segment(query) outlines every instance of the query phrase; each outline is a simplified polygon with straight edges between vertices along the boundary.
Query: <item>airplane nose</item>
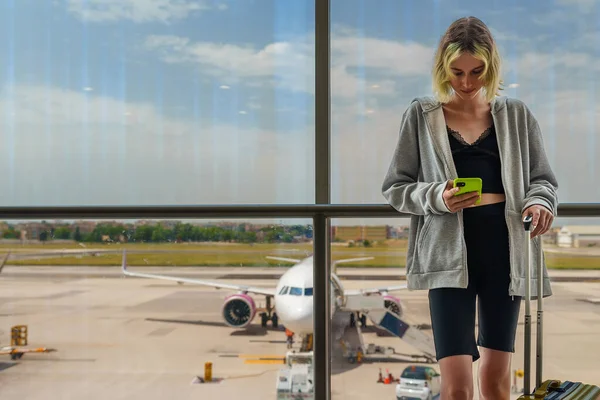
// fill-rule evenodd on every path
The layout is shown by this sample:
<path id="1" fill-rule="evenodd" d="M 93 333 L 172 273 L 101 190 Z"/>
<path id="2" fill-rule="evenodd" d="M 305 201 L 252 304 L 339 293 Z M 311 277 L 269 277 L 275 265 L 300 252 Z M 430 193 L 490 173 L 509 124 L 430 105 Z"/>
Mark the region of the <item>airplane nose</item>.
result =
<path id="1" fill-rule="evenodd" d="M 312 309 L 303 309 L 298 312 L 293 323 L 294 327 L 293 331 L 299 333 L 308 333 L 313 331 L 313 314 Z"/>
<path id="2" fill-rule="evenodd" d="M 312 306 L 304 305 L 300 307 L 294 307 L 290 312 L 285 315 L 281 315 L 282 322 L 286 327 L 295 333 L 299 334 L 310 333 L 313 331 L 313 311 Z"/>
<path id="3" fill-rule="evenodd" d="M 309 327 L 311 330 L 313 327 L 313 309 L 308 307 L 305 307 L 302 311 L 299 320 L 300 324 L 303 326 Z"/>

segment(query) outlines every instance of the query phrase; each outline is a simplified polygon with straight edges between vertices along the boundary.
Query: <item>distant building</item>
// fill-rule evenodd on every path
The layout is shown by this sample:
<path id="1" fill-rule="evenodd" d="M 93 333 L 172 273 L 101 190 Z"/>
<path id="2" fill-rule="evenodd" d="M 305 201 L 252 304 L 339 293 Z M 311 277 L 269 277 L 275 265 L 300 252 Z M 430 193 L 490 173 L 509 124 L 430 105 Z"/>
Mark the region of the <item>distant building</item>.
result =
<path id="1" fill-rule="evenodd" d="M 336 226 L 332 228 L 334 240 L 353 241 L 361 241 L 365 240 L 376 241 L 382 241 L 391 237 L 391 228 L 388 226 Z"/>
<path id="2" fill-rule="evenodd" d="M 96 227 L 97 223 L 93 221 L 77 221 L 72 224 L 71 230 L 74 232 L 78 227 L 81 234 L 88 234 L 93 232 Z"/>
<path id="3" fill-rule="evenodd" d="M 50 233 L 51 226 L 48 224 L 36 222 L 30 222 L 26 223 L 21 223 L 16 225 L 15 229 L 21 232 L 21 240 L 40 240 L 40 233 L 45 232 Z"/>
<path id="4" fill-rule="evenodd" d="M 409 238 L 410 230 L 408 226 L 403 226 L 392 229 L 391 234 L 391 238 L 398 239 L 407 239 Z"/>
<path id="5" fill-rule="evenodd" d="M 556 242 L 559 247 L 577 247 L 600 246 L 600 226 L 574 226 L 564 226 L 556 233 Z"/>

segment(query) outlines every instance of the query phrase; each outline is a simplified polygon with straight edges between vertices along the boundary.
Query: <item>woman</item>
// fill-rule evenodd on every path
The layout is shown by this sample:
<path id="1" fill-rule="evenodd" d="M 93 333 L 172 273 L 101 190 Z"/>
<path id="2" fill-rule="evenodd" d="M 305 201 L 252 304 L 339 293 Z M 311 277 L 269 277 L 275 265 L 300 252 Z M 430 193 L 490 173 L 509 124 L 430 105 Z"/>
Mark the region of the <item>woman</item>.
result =
<path id="1" fill-rule="evenodd" d="M 551 226 L 557 207 L 557 183 L 546 157 L 539 125 L 527 106 L 521 101 L 496 94 L 500 88 L 500 57 L 491 33 L 480 19 L 469 17 L 454 21 L 441 39 L 435 58 L 433 81 L 436 98 L 421 97 L 414 100 L 402 117 L 399 139 L 382 190 L 389 204 L 401 212 L 411 214 L 410 231 L 407 258 L 407 288 L 428 290 L 433 335 L 442 377 L 442 400 L 473 398 L 472 362 L 479 360 L 479 392 L 482 399 L 508 399 L 510 395 L 510 367 L 521 300 L 524 293 L 527 258 L 522 217 L 533 214 L 532 249 L 532 263 L 543 263 L 540 238 Z M 476 206 L 479 194 L 471 193 L 454 196 L 459 188 L 453 188 L 452 180 L 458 177 L 480 177 L 483 182 L 481 202 Z M 544 265 L 543 297 L 552 294 L 547 273 Z M 532 299 L 537 297 L 537 281 L 532 273 Z M 476 299 L 478 314 L 478 335 L 475 339 Z"/>

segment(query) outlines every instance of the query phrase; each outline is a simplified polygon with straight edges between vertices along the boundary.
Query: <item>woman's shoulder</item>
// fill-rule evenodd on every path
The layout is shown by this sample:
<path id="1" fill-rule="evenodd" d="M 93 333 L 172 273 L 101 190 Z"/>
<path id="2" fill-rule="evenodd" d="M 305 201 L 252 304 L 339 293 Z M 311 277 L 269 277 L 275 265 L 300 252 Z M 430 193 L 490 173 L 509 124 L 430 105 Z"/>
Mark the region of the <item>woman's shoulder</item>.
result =
<path id="1" fill-rule="evenodd" d="M 404 118 L 407 118 L 411 120 L 422 118 L 423 112 L 429 111 L 442 104 L 433 97 L 429 96 L 421 96 L 419 97 L 414 97 L 407 105 L 404 111 Z"/>
<path id="2" fill-rule="evenodd" d="M 527 116 L 531 115 L 531 111 L 528 105 L 522 100 L 514 97 L 504 96 L 496 96 L 493 101 L 493 106 L 496 111 L 501 110 L 504 106 L 510 112 L 519 112 L 524 114 Z"/>
<path id="3" fill-rule="evenodd" d="M 506 113 L 503 113 L 504 117 L 510 121 L 512 126 L 516 126 L 518 131 L 525 133 L 530 131 L 532 127 L 535 129 L 539 129 L 539 124 L 534 114 L 525 101 L 517 98 L 505 96 L 499 96 L 493 100 L 495 100 L 495 106 L 497 111 L 501 109 L 504 105 Z"/>
<path id="4" fill-rule="evenodd" d="M 412 99 L 410 103 L 409 108 L 424 110 L 429 110 L 442 105 L 435 97 L 431 96 L 420 96 Z"/>

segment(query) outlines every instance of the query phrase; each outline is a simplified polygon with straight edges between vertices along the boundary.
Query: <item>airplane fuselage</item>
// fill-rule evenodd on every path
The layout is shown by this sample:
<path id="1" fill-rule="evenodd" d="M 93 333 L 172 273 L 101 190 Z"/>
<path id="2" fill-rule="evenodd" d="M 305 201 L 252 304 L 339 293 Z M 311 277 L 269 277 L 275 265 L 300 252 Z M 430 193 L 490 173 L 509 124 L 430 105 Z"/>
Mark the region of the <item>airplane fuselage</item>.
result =
<path id="1" fill-rule="evenodd" d="M 309 334 L 313 332 L 313 326 L 314 322 L 313 313 L 313 294 L 314 290 L 313 279 L 313 266 L 312 257 L 310 257 L 292 267 L 282 275 L 276 287 L 275 302 L 275 308 L 280 321 L 286 328 L 299 335 Z M 336 306 L 333 284 L 331 285 L 331 306 L 330 311 L 332 316 Z"/>

